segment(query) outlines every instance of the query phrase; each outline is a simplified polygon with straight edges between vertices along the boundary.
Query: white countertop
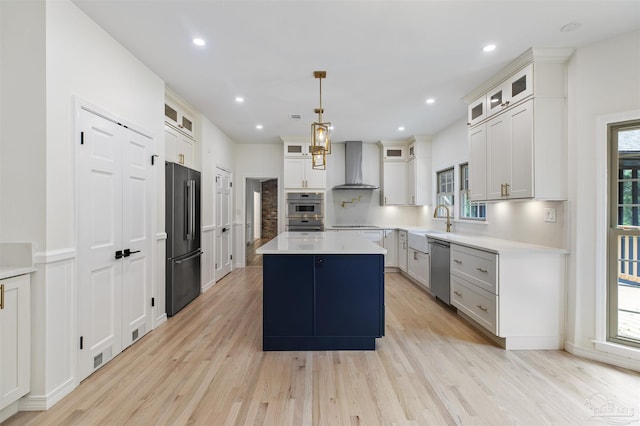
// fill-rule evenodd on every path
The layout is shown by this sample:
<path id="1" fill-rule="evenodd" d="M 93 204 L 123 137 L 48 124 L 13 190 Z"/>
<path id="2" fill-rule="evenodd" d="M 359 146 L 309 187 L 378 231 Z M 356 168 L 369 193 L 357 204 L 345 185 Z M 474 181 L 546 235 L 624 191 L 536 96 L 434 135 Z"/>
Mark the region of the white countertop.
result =
<path id="1" fill-rule="evenodd" d="M 257 254 L 372 254 L 386 254 L 387 251 L 382 247 L 363 237 L 352 235 L 347 235 L 336 232 L 284 232 L 256 250 Z"/>
<path id="2" fill-rule="evenodd" d="M 449 233 L 438 231 L 425 231 L 426 238 L 432 238 L 450 242 L 456 244 L 504 255 L 507 254 L 523 254 L 527 253 L 532 254 L 538 253 L 551 254 L 567 254 L 568 250 L 545 246 L 522 243 L 509 240 L 480 236 L 470 236 L 453 233 Z"/>

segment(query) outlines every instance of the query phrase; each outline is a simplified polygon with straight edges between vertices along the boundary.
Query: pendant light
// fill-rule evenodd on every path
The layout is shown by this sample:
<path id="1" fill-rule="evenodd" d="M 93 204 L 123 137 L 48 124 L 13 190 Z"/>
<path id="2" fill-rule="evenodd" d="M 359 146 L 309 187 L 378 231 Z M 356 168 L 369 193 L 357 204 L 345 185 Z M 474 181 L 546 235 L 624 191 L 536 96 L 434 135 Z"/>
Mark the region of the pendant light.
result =
<path id="1" fill-rule="evenodd" d="M 318 114 L 318 121 L 311 124 L 311 152 L 313 160 L 312 165 L 313 168 L 322 170 L 326 169 L 326 155 L 331 153 L 331 144 L 330 140 L 331 134 L 331 123 L 322 121 L 322 113 L 324 112 L 322 106 L 322 79 L 326 77 L 326 71 L 314 71 L 314 78 L 319 79 L 320 98 L 320 107 L 315 109 L 314 112 Z"/>

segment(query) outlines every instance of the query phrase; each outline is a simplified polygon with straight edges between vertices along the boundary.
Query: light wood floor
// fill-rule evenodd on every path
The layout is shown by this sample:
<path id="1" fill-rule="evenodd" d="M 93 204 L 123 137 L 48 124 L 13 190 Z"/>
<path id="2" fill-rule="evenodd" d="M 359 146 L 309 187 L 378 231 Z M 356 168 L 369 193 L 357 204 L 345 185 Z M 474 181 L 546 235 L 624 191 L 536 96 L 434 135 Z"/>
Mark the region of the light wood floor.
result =
<path id="1" fill-rule="evenodd" d="M 263 266 L 263 259 L 261 254 L 257 254 L 256 251 L 257 249 L 272 239 L 270 238 L 263 238 L 259 239 L 255 239 L 253 243 L 247 244 L 246 249 L 245 258 L 246 256 L 246 266 Z"/>
<path id="2" fill-rule="evenodd" d="M 262 352 L 261 267 L 249 267 L 234 271 L 165 324 L 150 333 L 80 384 L 76 390 L 46 412 L 21 412 L 7 421 L 7 425 L 52 424 L 163 424 L 234 425 L 257 424 L 282 425 L 352 425 L 527 424 L 601 424 L 612 419 L 606 416 L 593 419 L 595 410 L 610 401 L 634 413 L 636 421 L 640 412 L 640 374 L 581 359 L 561 351 L 505 351 L 495 346 L 451 312 L 397 273 L 386 274 L 386 336 L 378 340 L 376 351 L 296 352 Z"/>

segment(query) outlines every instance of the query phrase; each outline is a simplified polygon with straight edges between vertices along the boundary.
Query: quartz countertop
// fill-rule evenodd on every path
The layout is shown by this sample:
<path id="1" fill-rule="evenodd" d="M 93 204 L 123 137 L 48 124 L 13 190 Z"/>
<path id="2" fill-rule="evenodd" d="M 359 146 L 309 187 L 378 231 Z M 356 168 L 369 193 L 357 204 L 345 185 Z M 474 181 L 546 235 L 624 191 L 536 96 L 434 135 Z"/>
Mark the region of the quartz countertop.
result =
<path id="1" fill-rule="evenodd" d="M 543 254 L 568 254 L 566 249 L 530 244 L 495 238 L 482 236 L 471 236 L 454 233 L 427 230 L 423 231 L 427 238 L 431 238 L 482 250 L 504 255 L 507 254 L 533 254 L 538 253 Z"/>
<path id="2" fill-rule="evenodd" d="M 387 251 L 382 247 L 367 239 L 356 235 L 345 235 L 338 232 L 284 232 L 256 250 L 257 254 L 372 254 L 386 254 Z"/>

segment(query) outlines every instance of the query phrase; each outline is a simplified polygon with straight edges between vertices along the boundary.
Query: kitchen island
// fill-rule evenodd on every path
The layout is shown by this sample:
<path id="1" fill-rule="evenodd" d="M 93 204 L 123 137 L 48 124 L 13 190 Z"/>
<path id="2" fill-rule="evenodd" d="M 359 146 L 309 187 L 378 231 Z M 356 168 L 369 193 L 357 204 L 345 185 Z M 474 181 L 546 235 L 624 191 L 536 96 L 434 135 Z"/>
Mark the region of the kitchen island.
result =
<path id="1" fill-rule="evenodd" d="M 375 350 L 375 339 L 384 336 L 384 256 L 386 250 L 363 237 L 336 233 L 314 232 L 285 232 L 258 249 L 257 253 L 263 255 L 263 350 Z"/>

